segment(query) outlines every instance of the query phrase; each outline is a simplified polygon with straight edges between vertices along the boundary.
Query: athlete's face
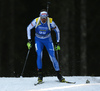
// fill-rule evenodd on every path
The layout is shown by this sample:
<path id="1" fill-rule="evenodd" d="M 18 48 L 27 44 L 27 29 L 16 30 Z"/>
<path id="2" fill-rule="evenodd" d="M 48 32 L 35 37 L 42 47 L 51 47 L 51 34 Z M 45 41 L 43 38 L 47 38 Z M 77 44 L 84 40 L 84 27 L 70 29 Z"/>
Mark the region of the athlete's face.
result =
<path id="1" fill-rule="evenodd" d="M 47 16 L 46 18 L 42 18 L 41 16 L 41 20 L 44 24 L 47 20 Z"/>

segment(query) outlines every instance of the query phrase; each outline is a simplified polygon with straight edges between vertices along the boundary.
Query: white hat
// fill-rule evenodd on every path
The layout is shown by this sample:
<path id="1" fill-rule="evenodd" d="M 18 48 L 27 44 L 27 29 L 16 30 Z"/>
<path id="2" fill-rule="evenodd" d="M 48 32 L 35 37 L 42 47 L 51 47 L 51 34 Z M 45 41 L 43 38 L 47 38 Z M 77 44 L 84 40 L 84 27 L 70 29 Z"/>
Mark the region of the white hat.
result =
<path id="1" fill-rule="evenodd" d="M 48 14 L 46 11 L 42 11 L 41 13 L 40 11 L 40 17 L 45 18 L 49 15 Z"/>

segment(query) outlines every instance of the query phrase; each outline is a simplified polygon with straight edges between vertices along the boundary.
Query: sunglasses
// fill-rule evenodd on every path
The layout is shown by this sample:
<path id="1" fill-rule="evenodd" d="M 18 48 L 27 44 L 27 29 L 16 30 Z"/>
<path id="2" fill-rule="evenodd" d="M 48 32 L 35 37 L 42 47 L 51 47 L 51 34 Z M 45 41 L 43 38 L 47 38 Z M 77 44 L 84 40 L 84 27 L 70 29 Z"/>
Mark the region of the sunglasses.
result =
<path id="1" fill-rule="evenodd" d="M 48 17 L 41 17 L 41 19 L 46 19 Z"/>

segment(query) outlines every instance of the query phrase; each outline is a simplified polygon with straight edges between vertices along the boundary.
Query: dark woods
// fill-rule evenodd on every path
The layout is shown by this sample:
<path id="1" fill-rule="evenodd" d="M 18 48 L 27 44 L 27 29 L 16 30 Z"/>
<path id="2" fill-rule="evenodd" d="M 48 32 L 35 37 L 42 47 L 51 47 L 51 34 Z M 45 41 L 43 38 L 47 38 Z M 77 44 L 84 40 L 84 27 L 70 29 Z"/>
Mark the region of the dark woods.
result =
<path id="1" fill-rule="evenodd" d="M 61 32 L 61 39 L 60 43 L 61 49 L 59 52 L 60 62 L 59 60 L 61 70 L 63 75 L 72 75 L 70 76 L 77 75 L 91 75 L 89 76 L 97 75 L 95 76 L 100 75 L 100 71 L 98 69 L 100 68 L 99 53 L 100 48 L 98 47 L 100 46 L 99 41 L 99 29 L 100 31 L 99 23 L 100 19 L 99 6 L 99 0 L 92 1 L 90 0 L 61 0 L 63 1 L 55 0 L 51 0 L 51 2 L 49 10 L 49 16 L 52 17 L 58 26 Z M 30 2 L 23 0 L 0 0 L 0 76 L 9 76 L 16 77 L 20 76 L 25 60 L 26 55 L 28 50 L 27 49 L 26 42 L 27 44 L 27 38 L 26 29 L 29 23 L 35 18 L 39 16 L 39 14 L 40 10 L 46 8 L 47 6 L 47 0 L 31 0 Z M 36 54 L 34 46 L 34 29 L 32 29 L 32 34 L 33 46 L 30 53 L 25 69 L 24 74 L 24 76 L 36 76 L 37 74 L 36 58 Z M 55 75 L 55 73 L 48 55 L 44 47 L 43 65 L 44 76 L 51 75 Z M 52 32 L 52 37 L 55 45 L 55 34 L 56 33 Z"/>

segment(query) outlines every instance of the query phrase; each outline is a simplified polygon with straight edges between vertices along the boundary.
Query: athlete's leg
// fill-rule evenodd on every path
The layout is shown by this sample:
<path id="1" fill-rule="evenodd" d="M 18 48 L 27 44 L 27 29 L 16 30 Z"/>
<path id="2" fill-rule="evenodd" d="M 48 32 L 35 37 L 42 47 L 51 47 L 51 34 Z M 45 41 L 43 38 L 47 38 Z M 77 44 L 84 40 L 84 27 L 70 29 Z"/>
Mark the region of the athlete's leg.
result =
<path id="1" fill-rule="evenodd" d="M 41 41 L 41 39 L 37 39 L 35 36 L 35 46 L 37 54 L 37 65 L 38 71 L 37 69 L 38 73 L 38 82 L 42 82 L 43 78 L 42 71 L 42 51 L 44 46 Z"/>
<path id="2" fill-rule="evenodd" d="M 35 41 L 35 46 L 37 54 L 37 67 L 38 69 L 42 69 L 42 51 L 44 46 L 43 45 L 40 41 L 36 40 Z"/>
<path id="3" fill-rule="evenodd" d="M 57 79 L 58 77 L 59 81 L 64 82 L 65 80 L 65 78 L 63 78 L 60 72 L 58 60 L 57 62 L 55 55 L 54 47 L 52 42 L 48 42 L 46 47 L 49 54 L 51 60 L 53 64 L 55 70 L 57 74 Z"/>
<path id="4" fill-rule="evenodd" d="M 65 78 L 63 78 L 60 72 L 59 64 L 55 56 L 55 52 L 53 43 L 51 38 L 48 38 L 45 42 L 44 44 L 49 54 L 51 60 L 53 64 L 55 70 L 57 74 L 57 78 L 60 79 L 58 80 L 62 82 L 65 81 Z"/>
<path id="5" fill-rule="evenodd" d="M 57 60 L 55 56 L 54 46 L 52 41 L 49 39 L 45 44 L 45 46 L 49 54 L 51 60 L 53 64 L 55 71 L 59 71 L 60 69 L 59 70 L 59 65 Z"/>

